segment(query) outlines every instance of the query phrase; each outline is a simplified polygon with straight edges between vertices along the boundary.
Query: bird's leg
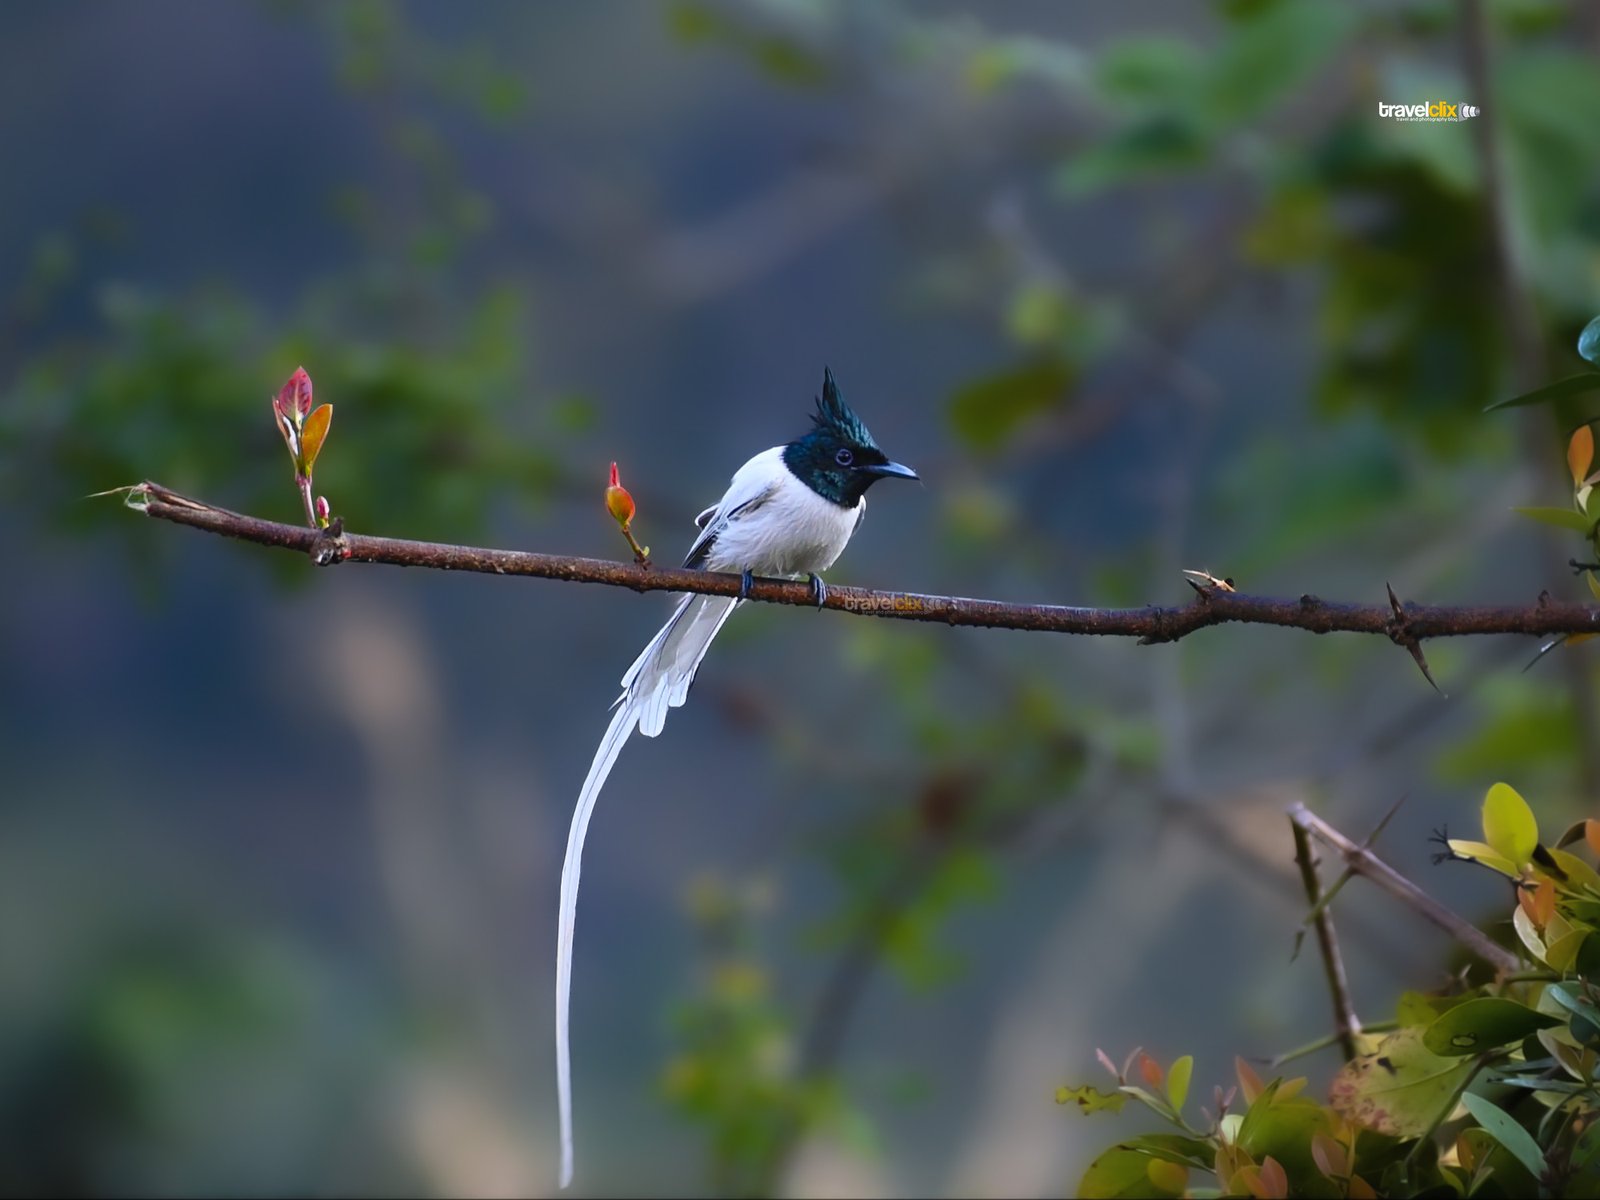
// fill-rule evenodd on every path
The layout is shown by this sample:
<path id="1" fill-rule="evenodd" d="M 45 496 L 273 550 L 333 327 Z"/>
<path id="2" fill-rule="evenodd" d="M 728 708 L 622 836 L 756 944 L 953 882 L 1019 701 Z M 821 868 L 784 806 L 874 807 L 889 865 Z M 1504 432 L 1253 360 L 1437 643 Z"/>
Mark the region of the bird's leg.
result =
<path id="1" fill-rule="evenodd" d="M 746 569 L 741 574 L 741 585 L 739 595 L 739 599 L 748 599 L 753 585 L 753 574 L 751 570 Z"/>
<path id="2" fill-rule="evenodd" d="M 817 573 L 810 572 L 809 579 L 818 609 L 823 607 L 826 601 L 828 593 L 825 583 Z"/>

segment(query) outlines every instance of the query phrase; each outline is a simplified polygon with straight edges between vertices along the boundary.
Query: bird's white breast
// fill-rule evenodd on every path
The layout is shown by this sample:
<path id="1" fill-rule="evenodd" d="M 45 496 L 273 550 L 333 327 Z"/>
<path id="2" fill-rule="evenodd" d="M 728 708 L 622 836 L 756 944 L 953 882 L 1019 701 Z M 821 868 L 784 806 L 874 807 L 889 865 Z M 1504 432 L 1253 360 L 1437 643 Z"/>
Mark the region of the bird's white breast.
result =
<path id="1" fill-rule="evenodd" d="M 738 497 L 766 494 L 764 499 L 733 517 L 715 539 L 706 566 L 713 571 L 738 572 L 748 570 L 759 576 L 801 575 L 826 570 L 839 557 L 853 533 L 865 504 L 864 496 L 855 508 L 844 508 L 821 497 L 793 475 L 782 460 L 783 447 L 772 448 L 754 457 L 736 472 L 722 504 L 731 508 Z"/>

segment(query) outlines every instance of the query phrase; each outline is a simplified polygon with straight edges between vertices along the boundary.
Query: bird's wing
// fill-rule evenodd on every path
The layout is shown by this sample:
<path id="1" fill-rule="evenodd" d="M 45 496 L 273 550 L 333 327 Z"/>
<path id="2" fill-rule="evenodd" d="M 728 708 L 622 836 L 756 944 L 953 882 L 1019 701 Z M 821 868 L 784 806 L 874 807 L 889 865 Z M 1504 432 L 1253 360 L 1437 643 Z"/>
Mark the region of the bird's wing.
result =
<path id="1" fill-rule="evenodd" d="M 757 456 L 735 474 L 726 493 L 716 506 L 701 513 L 695 520 L 701 531 L 687 553 L 683 566 L 696 568 L 703 567 L 713 544 L 730 522 L 757 509 L 773 495 L 779 486 L 779 480 L 764 459 L 774 452 L 768 451 L 767 455 Z"/>

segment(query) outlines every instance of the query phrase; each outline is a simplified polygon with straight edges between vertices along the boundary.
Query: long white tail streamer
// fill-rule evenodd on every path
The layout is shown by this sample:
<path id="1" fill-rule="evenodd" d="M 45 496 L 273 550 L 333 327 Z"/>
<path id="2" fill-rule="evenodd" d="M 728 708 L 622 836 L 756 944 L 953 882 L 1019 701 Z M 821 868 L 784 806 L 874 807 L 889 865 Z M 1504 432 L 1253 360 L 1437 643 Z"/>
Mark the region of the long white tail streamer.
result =
<path id="1" fill-rule="evenodd" d="M 570 996 L 576 908 L 584 843 L 598 795 L 631 733 L 644 719 L 641 732 L 652 737 L 661 731 L 666 708 L 682 706 L 696 671 L 715 636 L 740 601 L 718 597 L 686 596 L 662 630 L 655 636 L 623 678 L 624 691 L 583 784 L 570 826 L 561 877 L 558 931 L 556 1018 L 558 1094 L 561 1153 L 560 1187 L 569 1187 L 574 1171 L 572 1091 L 570 1049 Z"/>

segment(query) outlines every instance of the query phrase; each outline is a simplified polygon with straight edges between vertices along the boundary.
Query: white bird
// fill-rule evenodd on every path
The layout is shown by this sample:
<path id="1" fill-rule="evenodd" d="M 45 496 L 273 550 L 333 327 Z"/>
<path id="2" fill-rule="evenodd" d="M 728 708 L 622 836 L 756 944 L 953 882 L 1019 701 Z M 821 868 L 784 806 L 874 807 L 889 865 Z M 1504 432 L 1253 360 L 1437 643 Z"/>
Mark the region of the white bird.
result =
<path id="1" fill-rule="evenodd" d="M 889 460 L 842 398 L 830 370 L 826 370 L 812 430 L 794 441 L 756 454 L 735 473 L 722 500 L 696 517 L 699 533 L 685 558 L 684 567 L 741 574 L 746 596 L 754 576 L 789 577 L 809 576 L 819 607 L 827 591 L 818 573 L 834 564 L 864 517 L 867 489 L 880 478 L 919 478 L 912 469 Z M 650 738 L 661 733 L 668 709 L 683 706 L 697 670 L 719 629 L 743 599 L 688 594 L 622 678 L 622 694 L 583 784 L 571 824 L 561 878 L 557 970 L 557 1063 L 561 1150 L 561 1188 L 570 1185 L 574 1168 L 571 1071 L 569 1043 L 571 971 L 575 915 L 584 841 L 595 802 L 624 744 L 635 728 Z"/>

